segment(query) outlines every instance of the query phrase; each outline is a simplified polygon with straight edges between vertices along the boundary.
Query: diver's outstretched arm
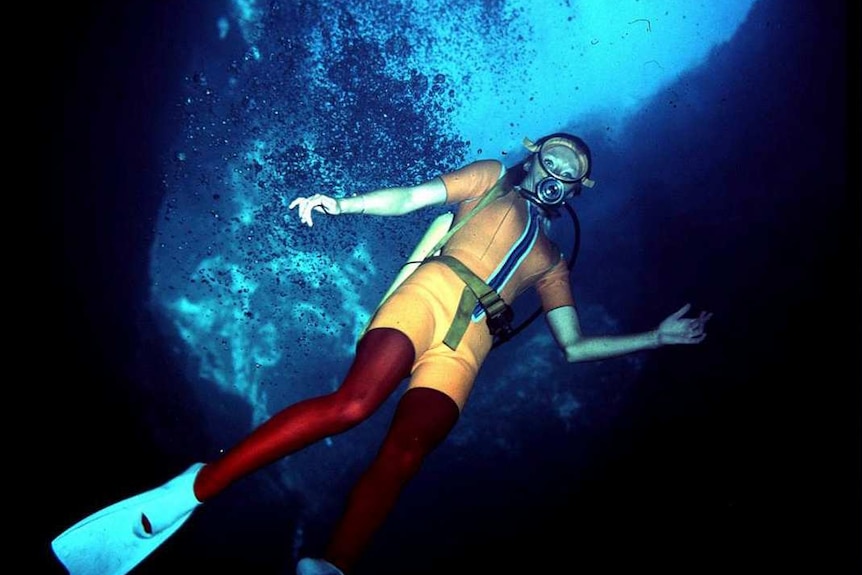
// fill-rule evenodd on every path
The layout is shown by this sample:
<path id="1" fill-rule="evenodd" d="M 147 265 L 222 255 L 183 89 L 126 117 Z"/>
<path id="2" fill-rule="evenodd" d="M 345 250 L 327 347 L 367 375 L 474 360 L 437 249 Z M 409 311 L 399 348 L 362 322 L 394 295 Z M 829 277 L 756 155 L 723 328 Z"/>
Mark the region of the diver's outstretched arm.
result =
<path id="1" fill-rule="evenodd" d="M 301 221 L 310 227 L 313 225 L 312 214 L 316 212 L 331 215 L 352 214 L 364 214 L 384 216 L 394 216 L 403 215 L 431 205 L 442 205 L 447 199 L 446 189 L 442 180 L 438 177 L 414 186 L 383 188 L 363 194 L 342 198 L 336 198 L 319 193 L 308 197 L 295 198 L 289 205 L 289 209 L 298 208 L 298 214 Z"/>
<path id="2" fill-rule="evenodd" d="M 559 307 L 547 312 L 546 319 L 556 341 L 565 354 L 568 362 L 575 362 L 603 359 L 670 344 L 698 344 L 706 338 L 705 327 L 708 320 L 712 317 L 712 313 L 702 312 L 696 318 L 686 318 L 682 317 L 692 308 L 687 304 L 661 322 L 656 330 L 642 333 L 616 336 L 582 336 L 577 312 L 574 306 Z"/>

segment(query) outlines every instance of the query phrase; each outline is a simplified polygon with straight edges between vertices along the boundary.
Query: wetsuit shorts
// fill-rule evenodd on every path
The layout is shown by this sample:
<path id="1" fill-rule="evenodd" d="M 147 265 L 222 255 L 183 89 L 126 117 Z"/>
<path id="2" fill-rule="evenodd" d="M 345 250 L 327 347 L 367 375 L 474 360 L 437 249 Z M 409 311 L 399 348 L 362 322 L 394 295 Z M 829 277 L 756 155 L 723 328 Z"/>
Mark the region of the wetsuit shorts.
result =
<path id="1" fill-rule="evenodd" d="M 437 262 L 428 262 L 419 267 L 383 304 L 377 311 L 370 324 L 369 329 L 384 327 L 396 329 L 408 336 L 414 346 L 416 359 L 413 366 L 409 387 L 429 387 L 446 393 L 463 409 L 480 366 L 494 344 L 484 319 L 480 321 L 471 321 L 457 349 L 453 350 L 444 344 L 443 340 L 453 321 L 464 286 L 459 277 L 445 265 Z"/>

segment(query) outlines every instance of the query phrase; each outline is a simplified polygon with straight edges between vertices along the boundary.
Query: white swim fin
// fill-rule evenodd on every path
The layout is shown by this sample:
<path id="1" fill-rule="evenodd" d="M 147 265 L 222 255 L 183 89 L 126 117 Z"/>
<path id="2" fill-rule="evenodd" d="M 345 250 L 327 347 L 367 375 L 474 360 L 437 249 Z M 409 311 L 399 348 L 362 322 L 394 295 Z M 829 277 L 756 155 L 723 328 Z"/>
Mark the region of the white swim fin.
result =
<path id="1" fill-rule="evenodd" d="M 200 503 L 195 497 L 193 489 L 194 480 L 203 463 L 196 463 L 182 474 L 159 487 L 121 501 L 92 514 L 69 528 L 52 541 L 52 550 L 71 575 L 124 575 L 136 566 L 181 527 Z M 143 522 L 144 515 L 150 524 L 147 528 Z"/>
<path id="2" fill-rule="evenodd" d="M 344 575 L 342 571 L 330 563 L 322 559 L 302 558 L 297 565 L 296 575 Z"/>

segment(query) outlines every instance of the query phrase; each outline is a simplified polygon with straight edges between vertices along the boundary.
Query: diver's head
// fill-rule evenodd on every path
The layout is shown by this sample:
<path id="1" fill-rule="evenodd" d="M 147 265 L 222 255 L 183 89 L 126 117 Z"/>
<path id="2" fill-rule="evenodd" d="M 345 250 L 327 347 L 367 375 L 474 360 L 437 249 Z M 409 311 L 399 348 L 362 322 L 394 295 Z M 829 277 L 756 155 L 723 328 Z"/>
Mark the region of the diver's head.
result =
<path id="1" fill-rule="evenodd" d="M 585 142 L 579 137 L 565 133 L 555 133 L 544 137 L 535 142 L 526 137 L 523 144 L 532 153 L 525 163 L 526 175 L 520 187 L 521 194 L 529 200 L 550 212 L 554 212 L 569 198 L 579 195 L 583 186 L 592 188 L 596 183 L 589 178 L 591 171 L 591 152 Z"/>

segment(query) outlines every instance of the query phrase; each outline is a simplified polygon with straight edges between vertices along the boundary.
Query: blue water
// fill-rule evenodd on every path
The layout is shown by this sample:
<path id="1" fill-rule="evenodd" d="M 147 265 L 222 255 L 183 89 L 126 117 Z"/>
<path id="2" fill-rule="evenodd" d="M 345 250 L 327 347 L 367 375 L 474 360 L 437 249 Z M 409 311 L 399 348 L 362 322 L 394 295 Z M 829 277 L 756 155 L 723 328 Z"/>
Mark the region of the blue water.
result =
<path id="1" fill-rule="evenodd" d="M 431 1 L 412 3 L 271 2 L 97 3 L 65 11 L 52 37 L 64 48 L 40 80 L 48 148 L 37 177 L 46 184 L 48 237 L 58 240 L 46 281 L 63 305 L 62 329 L 44 358 L 62 372 L 38 397 L 49 405 L 45 452 L 56 487 L 43 497 L 45 571 L 60 572 L 47 553 L 47 541 L 80 517 L 106 504 L 162 482 L 194 461 L 211 459 L 283 406 L 337 386 L 360 330 L 436 210 L 400 218 L 321 218 L 308 230 L 285 207 L 295 196 L 320 191 L 338 196 L 426 179 L 482 156 L 514 163 L 524 158 L 520 140 L 562 130 L 581 134 L 592 147 L 596 185 L 574 202 L 582 232 L 572 284 L 587 333 L 625 333 L 650 329 L 685 302 L 715 312 L 707 342 L 588 364 L 566 365 L 540 319 L 492 355 L 456 428 L 407 490 L 356 574 L 467 573 L 463 565 L 479 562 L 486 573 L 509 573 L 511 565 L 532 560 L 531 572 L 615 573 L 647 568 L 673 573 L 775 572 L 790 567 L 838 574 L 860 559 L 858 438 L 860 210 L 848 159 L 858 134 L 858 49 L 848 57 L 846 13 L 841 2 L 742 0 L 719 4 L 627 0 L 566 3 Z M 244 479 L 205 507 L 137 572 L 289 573 L 299 555 L 319 553 L 349 487 L 374 453 L 394 406 L 395 396 L 369 422 Z M 566 218 L 555 223 L 555 239 L 570 253 L 574 236 Z M 537 303 L 528 296 L 515 310 L 524 319 Z"/>

